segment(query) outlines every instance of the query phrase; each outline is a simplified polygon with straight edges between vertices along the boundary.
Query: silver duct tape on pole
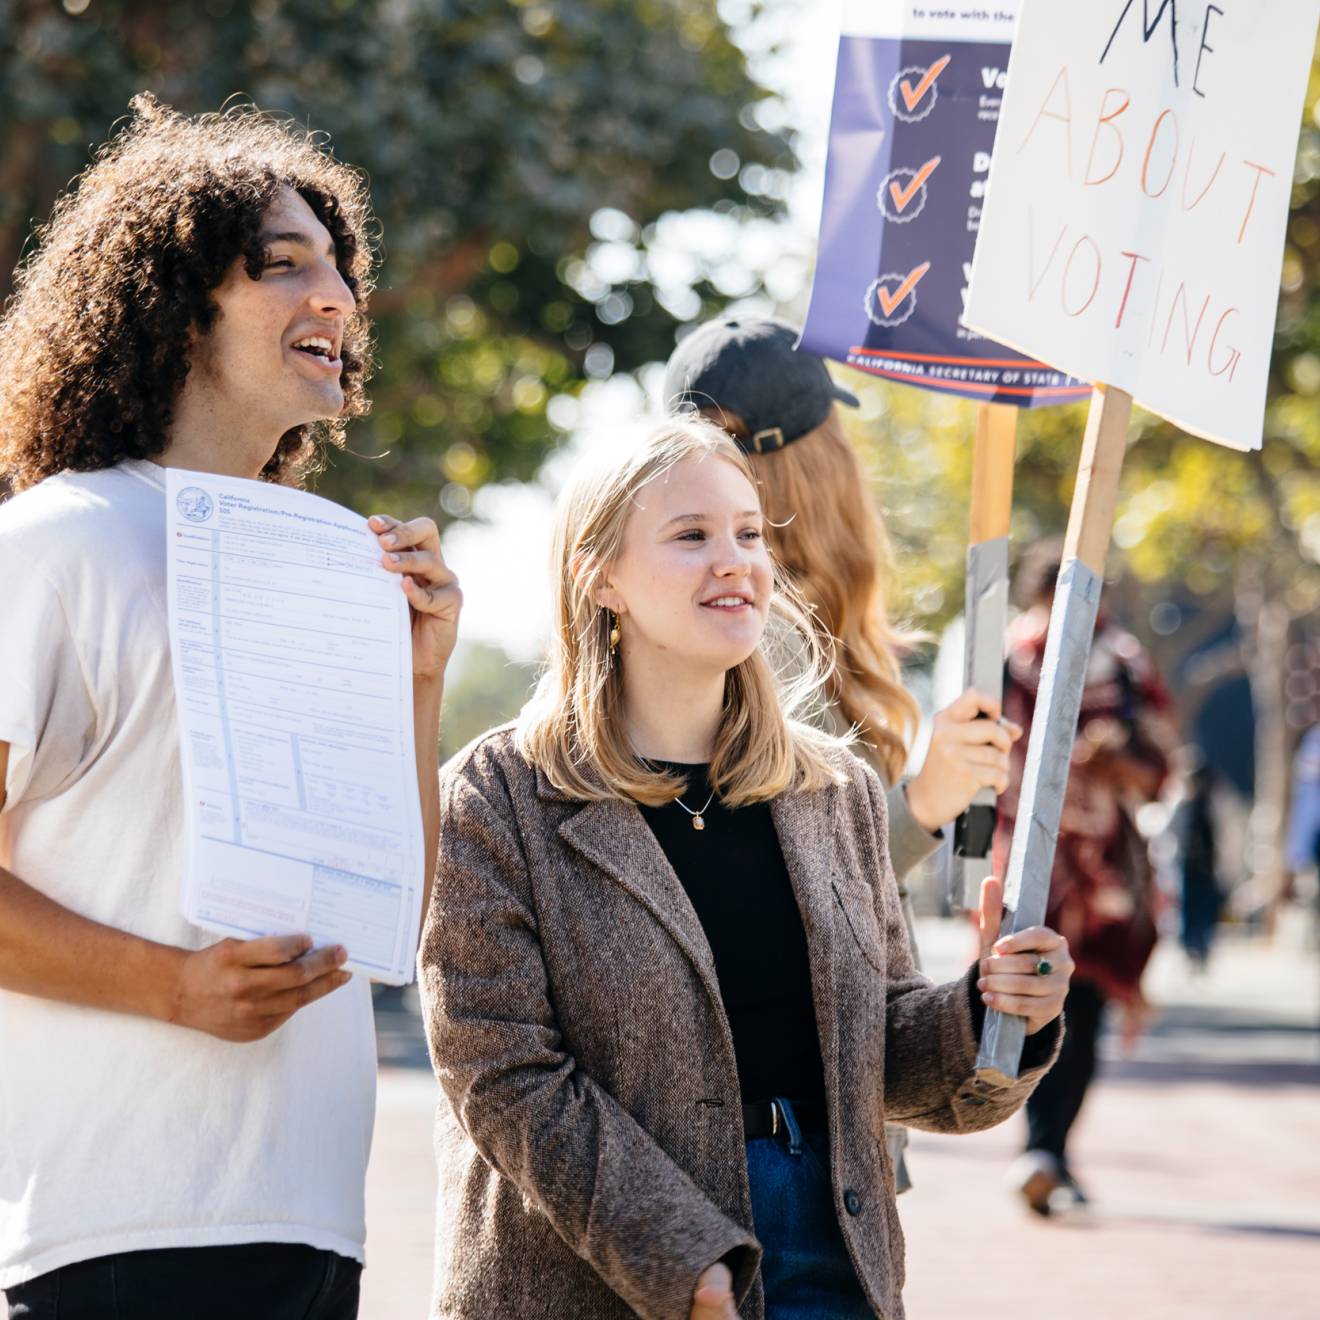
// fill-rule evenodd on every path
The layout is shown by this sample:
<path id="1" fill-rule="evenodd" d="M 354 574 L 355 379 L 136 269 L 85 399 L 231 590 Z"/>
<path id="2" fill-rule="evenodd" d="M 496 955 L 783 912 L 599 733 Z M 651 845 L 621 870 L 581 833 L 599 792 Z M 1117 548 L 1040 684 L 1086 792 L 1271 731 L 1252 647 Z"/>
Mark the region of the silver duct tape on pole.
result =
<path id="1" fill-rule="evenodd" d="M 1076 558 L 1064 563 L 1056 588 L 1027 755 L 1004 892 L 1005 915 L 1001 935 L 1007 935 L 1041 923 L 1045 918 L 1054 854 L 1103 581 L 1102 577 Z M 986 1015 L 976 1067 L 979 1078 L 1001 1085 L 1017 1079 L 1025 1033 L 1026 1019 L 989 1010 Z"/>
<path id="2" fill-rule="evenodd" d="M 969 546 L 967 554 L 965 612 L 965 686 L 1002 700 L 1004 652 L 1008 613 L 1009 570 L 1009 538 L 1002 537 Z M 989 788 L 978 793 L 967 811 L 956 821 L 951 862 L 950 905 L 974 911 L 978 908 L 981 882 L 991 874 L 991 849 L 995 824 L 996 794 Z"/>

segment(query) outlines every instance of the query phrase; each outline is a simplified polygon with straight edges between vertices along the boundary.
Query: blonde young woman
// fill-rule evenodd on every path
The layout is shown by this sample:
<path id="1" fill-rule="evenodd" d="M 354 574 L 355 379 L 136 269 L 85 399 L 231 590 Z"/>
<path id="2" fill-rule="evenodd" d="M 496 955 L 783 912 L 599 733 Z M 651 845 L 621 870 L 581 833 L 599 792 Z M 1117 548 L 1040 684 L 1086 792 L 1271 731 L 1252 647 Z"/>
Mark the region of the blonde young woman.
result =
<path id="1" fill-rule="evenodd" d="M 834 642 L 837 662 L 827 681 L 826 722 L 833 731 L 858 730 L 855 749 L 888 785 L 891 861 L 900 880 L 939 846 L 941 829 L 956 819 L 982 788 L 1007 789 L 1010 748 L 1022 732 L 1015 723 L 999 724 L 999 706 L 971 691 L 935 717 L 930 744 L 920 771 L 908 781 L 903 777 L 920 710 L 902 682 L 898 653 L 905 637 L 888 621 L 891 560 L 887 534 L 860 462 L 846 436 L 837 403 L 857 407 L 858 398 L 833 382 L 821 358 L 794 350 L 798 332 L 783 322 L 758 317 L 709 322 L 685 338 L 667 365 L 663 392 L 667 407 L 676 412 L 698 409 L 728 431 L 747 455 L 760 492 L 771 549 Z"/>
<path id="2" fill-rule="evenodd" d="M 435 1314 L 461 1320 L 530 1316 L 670 1320 L 833 1320 L 902 1315 L 902 1245 L 883 1130 L 887 1115 L 938 1131 L 972 1131 L 999 1123 L 1021 1105 L 1052 1059 L 1071 966 L 1065 941 L 1042 927 L 999 941 L 996 883 L 984 889 L 982 959 L 957 981 L 936 987 L 914 970 L 887 848 L 884 785 L 842 740 L 794 718 L 815 682 L 811 664 L 789 692 L 781 691 L 761 648 L 768 614 L 807 628 L 776 579 L 751 470 L 743 453 L 719 429 L 695 419 L 667 421 L 642 444 L 577 477 L 561 504 L 553 556 L 556 625 L 548 669 L 516 726 L 493 730 L 457 756 L 441 774 L 441 854 L 422 949 L 423 1012 L 443 1096 L 436 1137 L 441 1186 Z M 974 1079 L 977 1038 L 985 1004 L 1027 1017 L 1028 1050 L 1020 1080 L 999 1090 Z"/>
<path id="3" fill-rule="evenodd" d="M 819 626 L 832 638 L 836 659 L 817 718 L 833 731 L 857 730 L 854 752 L 865 758 L 886 785 L 890 853 L 911 937 L 912 913 L 904 878 L 939 846 L 943 827 L 955 820 L 984 786 L 1003 794 L 1009 785 L 1010 747 L 1022 735 L 1019 725 L 1000 721 L 1000 705 L 970 690 L 934 718 L 929 746 L 919 773 L 904 781 L 909 747 L 919 719 L 918 705 L 902 683 L 897 651 L 904 638 L 889 622 L 887 602 L 890 573 L 888 538 L 861 465 L 844 432 L 837 404 L 857 406 L 856 396 L 834 384 L 822 359 L 796 350 L 797 331 L 773 319 L 746 317 L 709 322 L 685 338 L 668 362 L 663 389 L 666 405 L 676 412 L 699 410 L 727 430 L 746 453 L 759 488 L 772 551 L 807 601 Z M 892 1125 L 888 1137 L 899 1193 L 910 1189 L 903 1129 Z"/>

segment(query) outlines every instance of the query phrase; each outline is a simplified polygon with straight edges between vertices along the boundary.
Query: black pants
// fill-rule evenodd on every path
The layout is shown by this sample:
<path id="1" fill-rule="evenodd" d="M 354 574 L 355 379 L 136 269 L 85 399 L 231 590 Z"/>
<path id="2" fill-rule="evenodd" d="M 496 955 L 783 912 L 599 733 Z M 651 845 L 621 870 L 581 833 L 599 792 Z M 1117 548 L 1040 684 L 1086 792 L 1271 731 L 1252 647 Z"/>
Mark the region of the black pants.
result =
<path id="1" fill-rule="evenodd" d="M 8 1290 L 9 1320 L 356 1320 L 361 1268 L 356 1261 L 305 1245 L 262 1243 L 248 1245 L 137 1251 L 96 1258 L 57 1269 Z"/>
<path id="2" fill-rule="evenodd" d="M 1098 987 L 1092 982 L 1074 980 L 1065 1001 L 1065 1033 L 1059 1059 L 1044 1077 L 1026 1104 L 1028 1127 L 1027 1149 L 1051 1153 L 1067 1168 L 1065 1149 L 1069 1132 L 1079 1112 L 1095 1071 L 1097 1043 L 1105 1001 Z"/>

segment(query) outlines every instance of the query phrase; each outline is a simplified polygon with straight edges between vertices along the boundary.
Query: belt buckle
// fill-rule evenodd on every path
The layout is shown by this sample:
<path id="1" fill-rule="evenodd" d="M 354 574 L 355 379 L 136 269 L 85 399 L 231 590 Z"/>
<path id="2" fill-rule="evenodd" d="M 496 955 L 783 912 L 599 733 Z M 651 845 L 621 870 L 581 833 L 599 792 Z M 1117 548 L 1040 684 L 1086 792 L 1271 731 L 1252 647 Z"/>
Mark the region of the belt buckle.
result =
<path id="1" fill-rule="evenodd" d="M 772 1100 L 770 1103 L 772 1122 L 771 1138 L 776 1138 L 780 1127 L 780 1112 L 777 1100 Z"/>

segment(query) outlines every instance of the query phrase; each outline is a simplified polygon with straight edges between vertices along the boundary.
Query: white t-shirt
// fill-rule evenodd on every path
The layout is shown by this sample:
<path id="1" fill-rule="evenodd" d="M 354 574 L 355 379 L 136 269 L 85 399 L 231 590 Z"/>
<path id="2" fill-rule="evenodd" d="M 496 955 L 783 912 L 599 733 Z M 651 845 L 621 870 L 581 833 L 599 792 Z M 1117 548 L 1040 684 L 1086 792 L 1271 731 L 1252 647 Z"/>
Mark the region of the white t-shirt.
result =
<path id="1" fill-rule="evenodd" d="M 268 1242 L 301 1243 L 363 1260 L 364 1181 L 374 1117 L 375 1049 L 369 985 L 358 976 L 256 1044 L 230 1044 L 182 1027 L 0 991 L 0 1290 L 78 1260 L 129 1250 Z M 10 743 L 5 805 L 0 817 L 0 864 L 65 907 L 107 925 L 170 945 L 198 948 L 215 941 L 180 916 L 183 815 L 177 729 L 167 630 L 163 470 L 151 463 L 131 461 L 100 472 L 54 476 L 0 506 L 0 740 Z"/>

